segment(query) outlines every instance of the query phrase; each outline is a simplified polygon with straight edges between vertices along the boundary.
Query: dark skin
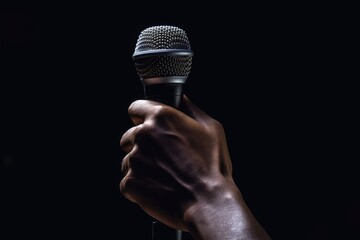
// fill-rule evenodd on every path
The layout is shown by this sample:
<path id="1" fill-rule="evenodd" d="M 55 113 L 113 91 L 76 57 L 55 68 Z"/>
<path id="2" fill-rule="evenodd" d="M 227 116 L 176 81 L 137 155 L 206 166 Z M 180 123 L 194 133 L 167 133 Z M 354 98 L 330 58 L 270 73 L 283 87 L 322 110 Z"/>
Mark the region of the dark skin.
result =
<path id="1" fill-rule="evenodd" d="M 193 104 L 188 98 L 184 97 L 181 111 L 155 101 L 143 100 L 138 100 L 132 103 L 129 108 L 129 115 L 135 126 L 129 129 L 121 138 L 120 145 L 127 154 L 124 158 L 122 164 L 122 170 L 124 177 L 120 183 L 120 190 L 126 198 L 136 203 L 147 213 L 161 222 L 173 228 L 189 232 L 196 240 L 238 240 L 242 239 L 261 240 L 267 240 L 271 239 L 250 211 L 232 177 L 232 165 L 222 125 Z"/>

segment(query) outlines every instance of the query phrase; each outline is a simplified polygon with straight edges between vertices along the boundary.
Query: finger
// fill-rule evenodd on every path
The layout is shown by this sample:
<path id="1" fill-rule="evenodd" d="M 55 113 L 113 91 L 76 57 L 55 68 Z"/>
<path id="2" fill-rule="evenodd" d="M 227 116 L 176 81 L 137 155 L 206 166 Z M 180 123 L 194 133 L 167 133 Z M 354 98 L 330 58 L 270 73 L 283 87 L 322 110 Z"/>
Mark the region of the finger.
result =
<path id="1" fill-rule="evenodd" d="M 123 175 L 126 175 L 130 170 L 132 171 L 134 175 L 143 177 L 148 176 L 157 177 L 157 175 L 161 175 L 160 171 L 157 166 L 153 159 L 148 157 L 149 155 L 153 155 L 153 153 L 148 153 L 148 150 L 143 148 L 142 147 L 140 151 L 140 148 L 138 145 L 134 145 L 133 149 L 122 159 L 121 167 L 121 171 Z"/>
<path id="2" fill-rule="evenodd" d="M 135 125 L 138 125 L 144 122 L 147 117 L 151 115 L 156 107 L 156 106 L 160 106 L 164 104 L 157 102 L 149 100 L 137 100 L 131 103 L 128 109 L 128 113 L 132 121 Z"/>
<path id="3" fill-rule="evenodd" d="M 122 195 L 132 202 L 140 204 L 142 206 L 141 202 L 145 202 L 150 200 L 152 195 L 155 193 L 152 191 L 154 186 L 149 186 L 151 179 L 150 179 L 134 176 L 134 175 L 131 169 L 126 176 L 121 180 L 119 185 Z M 143 199 L 145 198 L 146 200 Z"/>
<path id="4" fill-rule="evenodd" d="M 130 159 L 132 154 L 131 152 L 127 154 L 123 159 L 121 165 L 121 171 L 124 176 L 126 176 L 128 173 L 130 169 Z"/>
<path id="5" fill-rule="evenodd" d="M 132 150 L 132 151 L 127 154 L 123 159 L 121 165 L 121 170 L 124 176 L 127 175 L 129 171 L 132 171 L 134 173 L 139 171 L 139 169 L 144 168 L 145 168 L 144 165 L 145 165 L 143 160 L 145 159 L 142 155 L 140 151 L 139 153 L 137 146 L 135 146 Z M 143 172 L 141 171 L 139 172 L 141 173 Z"/>
<path id="6" fill-rule="evenodd" d="M 134 145 L 135 139 L 137 133 L 141 127 L 143 125 L 139 125 L 131 128 L 124 133 L 120 140 L 120 145 L 123 150 L 127 153 L 129 153 L 132 149 Z"/>
<path id="7" fill-rule="evenodd" d="M 132 196 L 131 191 L 129 191 L 129 187 L 131 189 L 133 184 L 136 180 L 135 179 L 132 175 L 131 170 L 128 171 L 128 172 L 123 178 L 120 182 L 119 186 L 120 190 L 121 193 L 129 200 L 133 202 L 136 202 L 134 198 Z"/>

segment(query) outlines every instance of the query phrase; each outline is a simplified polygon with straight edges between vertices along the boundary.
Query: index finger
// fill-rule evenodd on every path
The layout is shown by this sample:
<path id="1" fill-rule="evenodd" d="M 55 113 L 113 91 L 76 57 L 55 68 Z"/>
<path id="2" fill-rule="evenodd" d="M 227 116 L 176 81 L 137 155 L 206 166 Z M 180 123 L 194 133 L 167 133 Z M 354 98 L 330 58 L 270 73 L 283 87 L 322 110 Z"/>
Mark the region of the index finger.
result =
<path id="1" fill-rule="evenodd" d="M 128 109 L 128 113 L 134 125 L 138 125 L 144 122 L 146 118 L 148 118 L 154 111 L 154 107 L 158 106 L 162 106 L 163 104 L 161 103 L 149 100 L 137 100 L 133 102 L 132 102 L 129 107 Z"/>

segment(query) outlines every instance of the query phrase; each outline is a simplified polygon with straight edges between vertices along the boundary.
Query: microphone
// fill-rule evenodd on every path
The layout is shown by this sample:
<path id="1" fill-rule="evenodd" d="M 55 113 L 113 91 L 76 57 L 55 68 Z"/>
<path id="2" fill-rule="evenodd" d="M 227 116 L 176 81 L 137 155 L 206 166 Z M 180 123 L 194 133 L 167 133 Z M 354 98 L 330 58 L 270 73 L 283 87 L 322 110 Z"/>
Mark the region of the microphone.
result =
<path id="1" fill-rule="evenodd" d="M 132 56 L 136 70 L 144 87 L 145 99 L 158 101 L 176 108 L 180 107 L 183 91 L 183 87 L 189 75 L 191 68 L 193 53 L 187 35 L 184 30 L 178 27 L 165 25 L 160 25 L 147 28 L 141 32 L 138 38 L 134 52 Z"/>
<path id="2" fill-rule="evenodd" d="M 184 30 L 178 27 L 165 25 L 160 25 L 147 28 L 141 32 L 138 38 L 134 52 L 132 56 L 136 70 L 144 87 L 144 91 L 145 99 L 157 101 L 168 105 L 178 109 L 180 108 L 183 92 L 183 87 L 187 79 L 191 69 L 193 53 L 187 35 Z M 183 235 L 181 230 L 175 230 L 164 225 L 154 220 L 152 227 L 152 240 L 157 240 L 170 239 L 176 235 L 176 240 L 181 240 Z"/>

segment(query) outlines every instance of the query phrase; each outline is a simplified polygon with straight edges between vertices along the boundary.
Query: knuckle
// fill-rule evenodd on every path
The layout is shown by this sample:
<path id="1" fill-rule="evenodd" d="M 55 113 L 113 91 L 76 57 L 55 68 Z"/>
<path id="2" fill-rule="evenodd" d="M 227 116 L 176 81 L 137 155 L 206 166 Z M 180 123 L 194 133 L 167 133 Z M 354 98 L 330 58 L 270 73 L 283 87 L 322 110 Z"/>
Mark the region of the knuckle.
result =
<path id="1" fill-rule="evenodd" d="M 128 172 L 130 168 L 129 165 L 129 154 L 125 156 L 122 161 L 121 166 L 121 172 L 123 173 L 124 177 Z"/>
<path id="2" fill-rule="evenodd" d="M 135 148 L 128 154 L 124 157 L 121 166 L 121 170 L 124 176 L 130 172 L 134 173 L 141 173 L 144 165 L 145 165 L 144 161 L 145 157 L 136 149 L 138 149 L 135 145 Z"/>
<path id="3" fill-rule="evenodd" d="M 131 103 L 128 108 L 128 113 L 131 114 L 134 110 L 135 106 L 137 105 L 137 101 L 135 101 Z"/>
<path id="4" fill-rule="evenodd" d="M 119 143 L 122 149 L 125 150 L 127 148 L 128 144 L 128 139 L 124 136 L 126 135 L 123 135 L 120 140 Z"/>
<path id="5" fill-rule="evenodd" d="M 143 158 L 141 154 L 132 154 L 129 159 L 129 167 L 133 172 L 138 174 L 141 173 L 141 169 L 143 169 L 144 163 L 144 156 Z"/>
<path id="6" fill-rule="evenodd" d="M 212 119 L 210 123 L 210 126 L 215 129 L 215 130 L 220 132 L 224 131 L 224 127 L 223 126 L 218 120 Z"/>
<path id="7" fill-rule="evenodd" d="M 136 193 L 139 186 L 138 182 L 136 178 L 129 174 L 121 180 L 119 186 L 120 191 L 123 196 L 129 200 L 136 203 L 137 201 L 137 195 Z"/>
<path id="8" fill-rule="evenodd" d="M 121 181 L 119 185 L 120 191 L 126 198 L 131 198 L 131 190 L 132 182 L 134 181 L 132 177 L 126 176 L 128 177 L 124 177 Z"/>
<path id="9" fill-rule="evenodd" d="M 135 128 L 136 127 L 134 127 L 130 129 L 123 134 L 120 140 L 120 147 L 126 152 L 127 152 L 131 151 L 133 143 L 133 141 L 132 141 Z"/>
<path id="10" fill-rule="evenodd" d="M 124 196 L 126 193 L 126 189 L 127 191 L 126 187 L 126 183 L 128 179 L 124 177 L 120 182 L 119 186 L 120 190 L 120 191 Z"/>
<path id="11" fill-rule="evenodd" d="M 141 125 L 139 125 L 136 131 L 134 138 L 134 142 L 139 143 L 140 143 L 145 140 L 149 139 L 153 132 L 155 127 L 151 121 L 147 121 L 147 122 Z"/>
<path id="12" fill-rule="evenodd" d="M 155 107 L 154 106 L 153 116 L 154 118 L 159 119 L 167 118 L 170 114 L 172 110 L 171 109 L 169 106 L 163 105 L 159 105 Z"/>

